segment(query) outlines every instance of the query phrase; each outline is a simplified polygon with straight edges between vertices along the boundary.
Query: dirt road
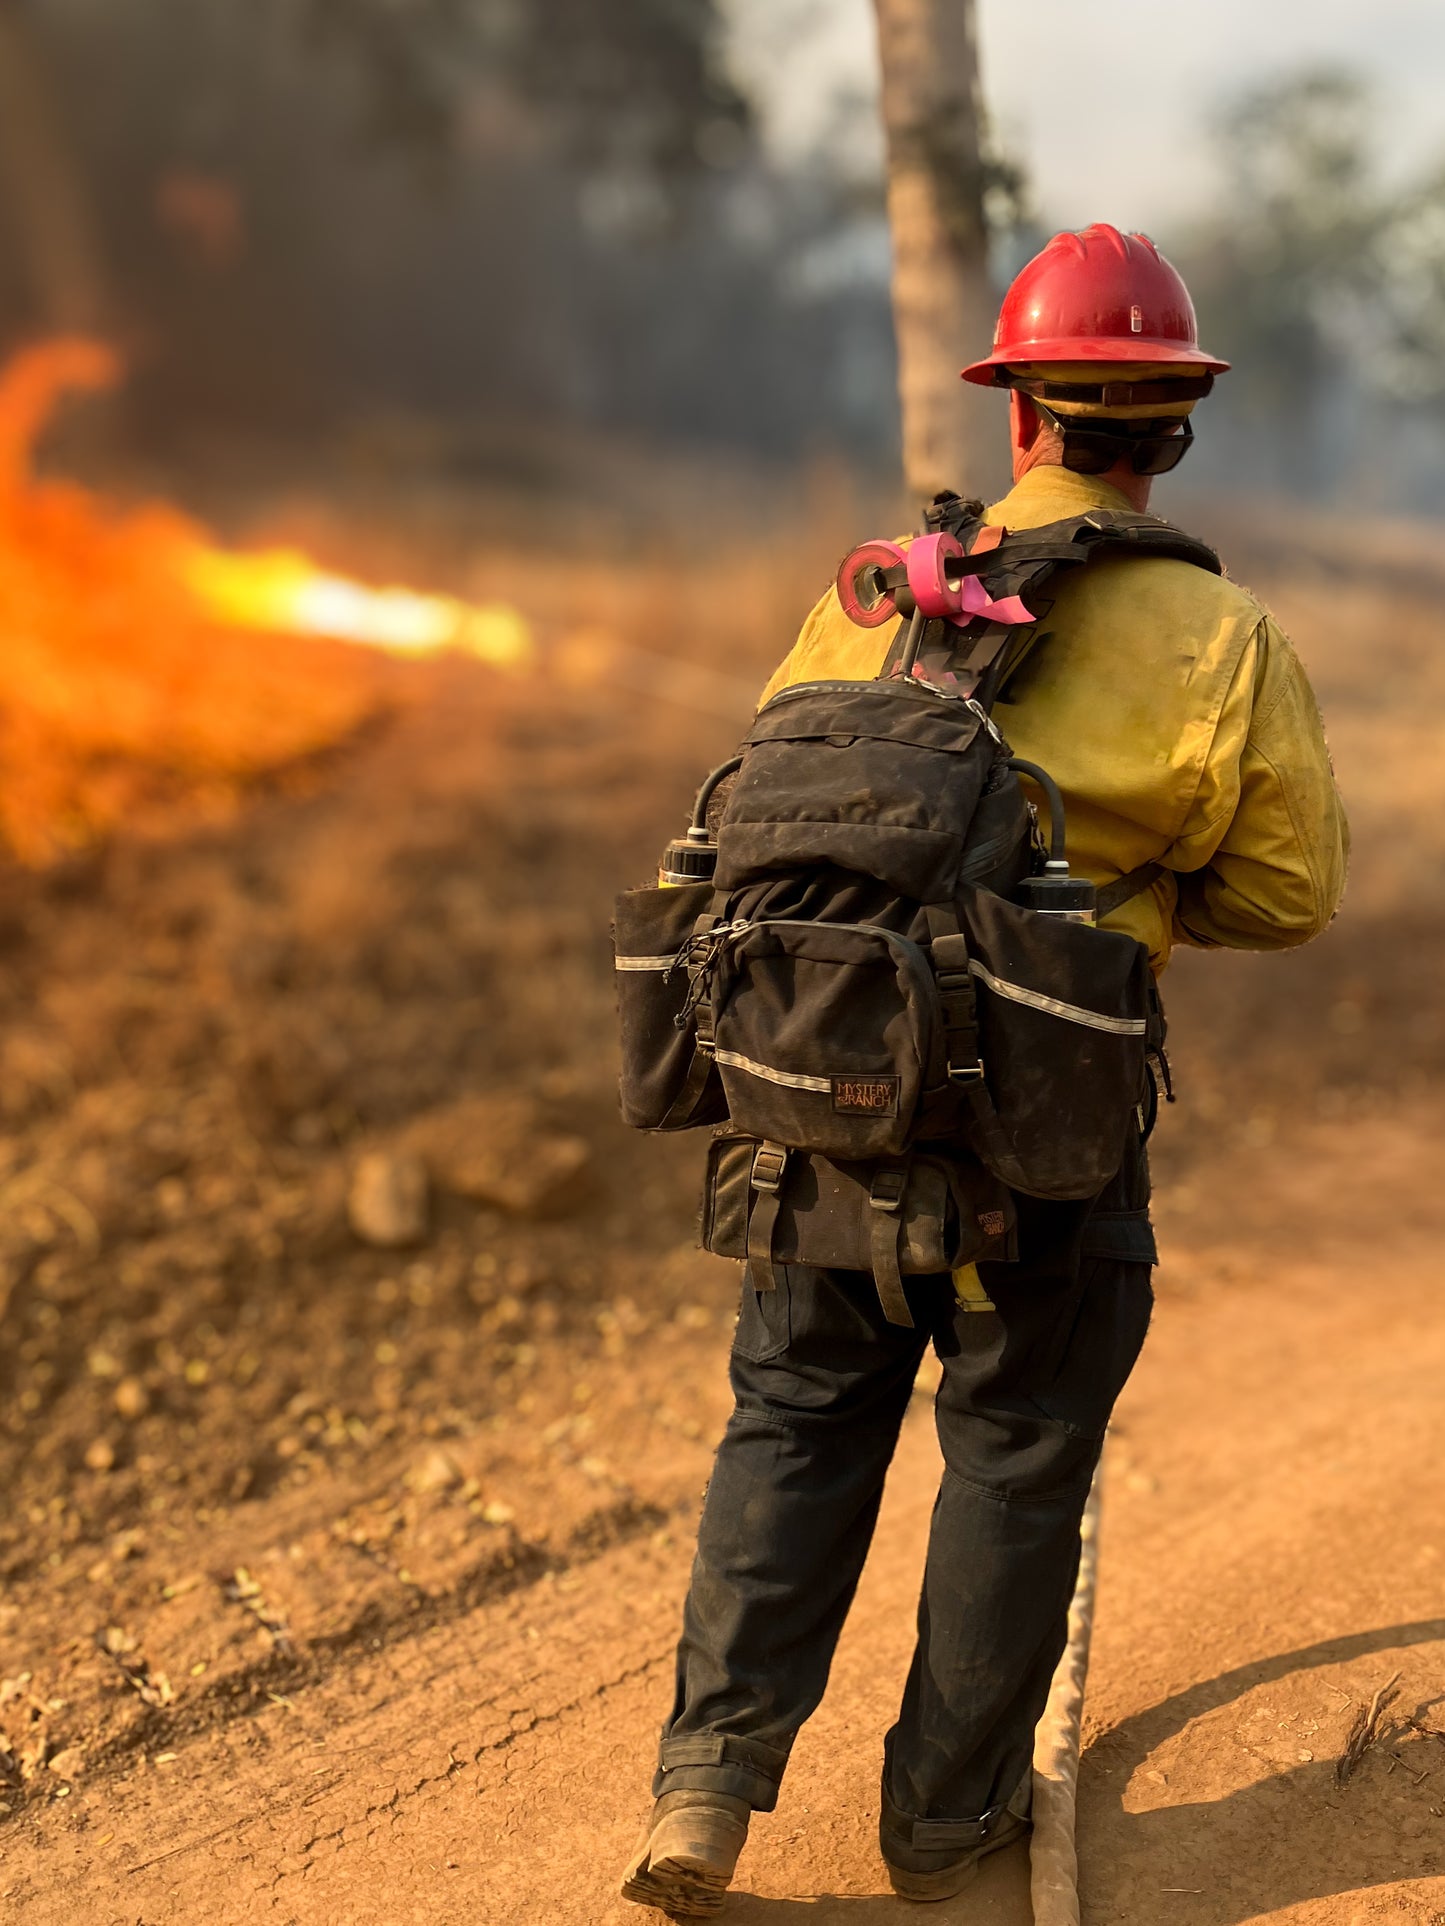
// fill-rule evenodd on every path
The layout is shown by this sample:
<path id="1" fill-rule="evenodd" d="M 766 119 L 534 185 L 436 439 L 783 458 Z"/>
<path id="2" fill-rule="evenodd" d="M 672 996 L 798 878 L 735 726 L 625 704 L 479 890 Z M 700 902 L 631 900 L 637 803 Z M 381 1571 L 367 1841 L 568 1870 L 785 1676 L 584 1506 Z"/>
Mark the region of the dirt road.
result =
<path id="1" fill-rule="evenodd" d="M 1190 1925 L 1445 1920 L 1445 1511 L 1440 1498 L 1445 1326 L 1437 1311 L 1445 1197 L 1422 1180 L 1439 1119 L 1416 1115 L 1368 1133 L 1318 1125 L 1271 1155 L 1220 1166 L 1219 1194 L 1241 1200 L 1210 1240 L 1175 1241 L 1145 1362 L 1125 1399 L 1111 1448 L 1100 1606 L 1088 1707 L 1081 1819 L 1085 1919 Z M 702 1435 L 689 1439 L 619 1399 L 612 1384 L 593 1403 L 596 1435 L 645 1455 L 648 1530 L 539 1574 L 499 1599 L 357 1658 L 350 1668 L 135 1763 L 93 1790 L 82 1779 L 8 1835 L 0 1868 L 5 1916 L 25 1921 L 404 1922 L 623 1922 L 613 1880 L 644 1804 L 649 1751 L 664 1702 L 698 1484 L 723 1413 L 724 1331 L 698 1308 L 648 1387 L 695 1413 Z M 757 1821 L 729 1918 L 868 1925 L 902 1916 L 885 1892 L 871 1836 L 878 1745 L 907 1663 L 916 1577 L 937 1465 L 926 1395 L 911 1411 L 873 1555 L 824 1708 L 800 1744 L 778 1814 Z M 1027 1919 L 1023 1854 L 1005 1854 L 976 1893 L 929 1917 L 1010 1926 Z M 1340 1787 L 1335 1772 L 1355 1710 L 1397 1674 L 1398 1694 L 1353 1778 Z M 1375 1258 L 1369 1223 L 1394 1210 L 1407 1226 L 1386 1267 Z"/>

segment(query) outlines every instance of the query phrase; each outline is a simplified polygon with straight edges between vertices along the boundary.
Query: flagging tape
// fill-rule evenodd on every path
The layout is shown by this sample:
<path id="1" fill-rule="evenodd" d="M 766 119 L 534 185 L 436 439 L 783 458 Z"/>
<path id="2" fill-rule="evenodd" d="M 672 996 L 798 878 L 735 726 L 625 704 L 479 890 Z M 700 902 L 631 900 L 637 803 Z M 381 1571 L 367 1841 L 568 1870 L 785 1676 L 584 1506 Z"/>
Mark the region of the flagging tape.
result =
<path id="1" fill-rule="evenodd" d="M 842 608 L 852 623 L 866 629 L 878 627 L 897 617 L 897 611 L 893 596 L 880 588 L 876 579 L 882 572 L 906 563 L 905 550 L 892 542 L 875 540 L 867 542 L 850 552 L 840 566 L 836 580 L 836 588 Z"/>
<path id="2" fill-rule="evenodd" d="M 1054 1676 L 1045 1712 L 1036 1730 L 1033 1766 L 1033 1828 L 1030 1847 L 1033 1926 L 1080 1926 L 1075 1826 L 1082 1714 L 1095 1607 L 1102 1464 L 1092 1485 L 1082 1524 L 1080 1568 L 1069 1615 L 1068 1644 Z"/>

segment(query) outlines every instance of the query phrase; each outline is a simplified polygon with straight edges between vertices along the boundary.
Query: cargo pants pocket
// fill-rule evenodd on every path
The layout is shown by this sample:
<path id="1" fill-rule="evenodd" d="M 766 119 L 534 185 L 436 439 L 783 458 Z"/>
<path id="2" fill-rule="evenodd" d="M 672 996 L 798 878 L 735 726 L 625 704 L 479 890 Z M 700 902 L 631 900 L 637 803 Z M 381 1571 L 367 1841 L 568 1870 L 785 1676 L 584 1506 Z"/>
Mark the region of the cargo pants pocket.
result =
<path id="1" fill-rule="evenodd" d="M 787 1351 L 791 1336 L 791 1266 L 779 1264 L 773 1267 L 775 1289 L 759 1290 L 754 1286 L 751 1265 L 743 1268 L 739 1315 L 732 1348 L 735 1355 L 746 1362 L 766 1365 Z"/>
<path id="2" fill-rule="evenodd" d="M 1084 1255 L 1071 1328 L 1056 1335 L 1051 1359 L 1031 1400 L 1041 1412 L 1075 1438 L 1095 1442 L 1102 1440 L 1114 1407 L 1142 1351 L 1154 1304 L 1151 1262 L 1132 1258 Z"/>

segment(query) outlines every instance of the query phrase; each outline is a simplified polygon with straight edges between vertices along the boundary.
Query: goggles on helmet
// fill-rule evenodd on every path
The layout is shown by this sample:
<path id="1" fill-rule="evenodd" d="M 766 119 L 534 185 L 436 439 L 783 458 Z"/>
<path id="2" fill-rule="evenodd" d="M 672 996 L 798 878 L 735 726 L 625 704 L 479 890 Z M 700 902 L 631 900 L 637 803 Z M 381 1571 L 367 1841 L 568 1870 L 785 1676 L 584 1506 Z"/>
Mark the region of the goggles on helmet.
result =
<path id="1" fill-rule="evenodd" d="M 1134 421 L 1094 418 L 1087 427 L 1078 425 L 1075 418 L 1062 418 L 1035 397 L 1031 403 L 1045 424 L 1063 441 L 1062 465 L 1073 472 L 1100 476 L 1127 459 L 1136 476 L 1158 476 L 1176 469 L 1193 443 L 1193 428 L 1186 417 Z"/>

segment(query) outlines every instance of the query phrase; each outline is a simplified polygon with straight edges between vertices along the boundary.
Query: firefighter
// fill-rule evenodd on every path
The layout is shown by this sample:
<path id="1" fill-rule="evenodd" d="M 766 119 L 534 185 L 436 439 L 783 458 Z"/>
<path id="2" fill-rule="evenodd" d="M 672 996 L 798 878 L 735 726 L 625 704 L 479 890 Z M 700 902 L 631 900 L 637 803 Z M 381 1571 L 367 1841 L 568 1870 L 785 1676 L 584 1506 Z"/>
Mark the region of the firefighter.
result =
<path id="1" fill-rule="evenodd" d="M 916 1329 L 886 1323 L 868 1275 L 782 1266 L 775 1291 L 744 1290 L 731 1367 L 736 1403 L 709 1486 L 646 1834 L 623 1878 L 626 1897 L 698 1918 L 720 1907 L 754 1812 L 773 1809 L 795 1735 L 818 1703 L 871 1538 L 886 1472 L 924 1347 L 931 1339 L 944 1365 L 936 1412 L 945 1468 L 928 1542 L 914 1660 L 884 1753 L 879 1844 L 894 1891 L 913 1900 L 946 1900 L 968 1884 L 983 1857 L 1027 1831 L 1032 1739 L 1065 1638 L 1083 1508 L 1111 1410 L 1145 1341 L 1156 1261 L 1143 1142 L 1131 1141 L 1121 1172 L 1098 1198 L 1080 1205 L 1018 1197 L 1019 1261 L 981 1265 L 969 1277 L 909 1281 Z M 1314 697 L 1290 642 L 1247 590 L 1181 560 L 1110 556 L 1060 579 L 1040 635 L 1003 691 L 994 714 L 1015 752 L 1053 772 L 1065 797 L 1070 865 L 1123 900 L 1104 920 L 1146 945 L 1157 976 L 1175 945 L 1285 951 L 1321 933 L 1342 897 L 1349 840 Z M 1203 353 L 1184 281 L 1148 239 L 1101 225 L 1055 237 L 1007 292 L 992 351 L 963 377 L 1008 393 L 1015 486 L 987 515 L 1006 530 L 1038 528 L 1098 509 L 1146 511 L 1154 482 L 1188 454 L 1192 412 L 1228 365 Z M 766 694 L 799 682 L 875 677 L 892 638 L 851 624 L 831 589 L 813 611 Z"/>

